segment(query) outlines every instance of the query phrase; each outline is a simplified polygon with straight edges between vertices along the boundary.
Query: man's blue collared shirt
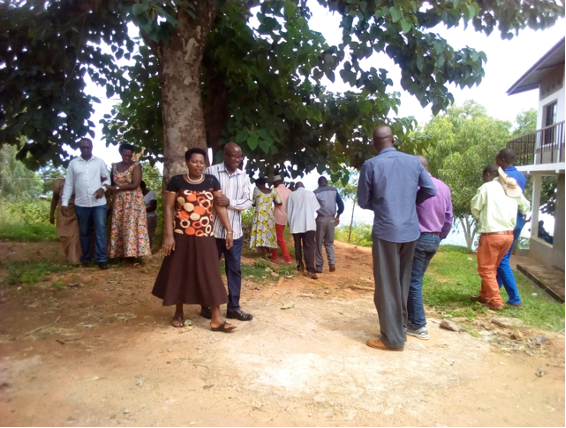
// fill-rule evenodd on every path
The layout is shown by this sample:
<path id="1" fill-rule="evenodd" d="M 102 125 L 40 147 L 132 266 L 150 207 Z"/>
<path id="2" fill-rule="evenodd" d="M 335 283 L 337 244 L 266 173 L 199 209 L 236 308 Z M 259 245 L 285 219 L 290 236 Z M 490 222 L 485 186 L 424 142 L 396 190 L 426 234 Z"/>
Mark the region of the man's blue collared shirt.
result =
<path id="1" fill-rule="evenodd" d="M 372 236 L 391 242 L 400 243 L 412 242 L 418 239 L 420 235 L 419 224 L 416 208 L 416 204 L 436 195 L 436 189 L 429 175 L 417 157 L 398 152 L 395 148 L 391 147 L 380 151 L 378 155 L 365 162 L 361 169 L 357 193 L 358 203 L 361 208 L 373 210 L 375 215 Z"/>
<path id="2" fill-rule="evenodd" d="M 526 185 L 526 179 L 525 175 L 521 172 L 517 170 L 518 169 L 514 166 L 510 166 L 506 168 L 505 167 L 504 171 L 509 177 L 514 178 L 517 182 L 517 183 L 521 188 L 523 192 L 524 193 Z M 520 213 L 522 212 L 518 211 L 517 216 L 517 218 L 521 217 L 525 217 Z"/>
<path id="3" fill-rule="evenodd" d="M 514 166 L 510 166 L 510 167 L 505 168 L 504 172 L 510 177 L 515 179 L 523 191 L 524 192 L 525 191 L 526 183 L 526 179 L 525 175 L 521 172 L 517 170 L 518 169 Z"/>

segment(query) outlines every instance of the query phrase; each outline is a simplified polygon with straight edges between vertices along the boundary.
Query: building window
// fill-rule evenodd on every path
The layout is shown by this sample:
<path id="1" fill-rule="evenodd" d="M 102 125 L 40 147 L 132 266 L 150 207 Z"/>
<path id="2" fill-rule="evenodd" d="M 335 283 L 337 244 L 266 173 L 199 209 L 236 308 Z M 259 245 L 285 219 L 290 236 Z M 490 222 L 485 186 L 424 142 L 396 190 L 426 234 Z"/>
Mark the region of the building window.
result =
<path id="1" fill-rule="evenodd" d="M 556 123 L 557 115 L 557 103 L 556 101 L 544 107 L 544 124 L 545 128 L 544 135 L 543 145 L 549 144 L 553 144 L 555 141 L 555 137 L 556 131 L 555 127 L 551 127 Z"/>

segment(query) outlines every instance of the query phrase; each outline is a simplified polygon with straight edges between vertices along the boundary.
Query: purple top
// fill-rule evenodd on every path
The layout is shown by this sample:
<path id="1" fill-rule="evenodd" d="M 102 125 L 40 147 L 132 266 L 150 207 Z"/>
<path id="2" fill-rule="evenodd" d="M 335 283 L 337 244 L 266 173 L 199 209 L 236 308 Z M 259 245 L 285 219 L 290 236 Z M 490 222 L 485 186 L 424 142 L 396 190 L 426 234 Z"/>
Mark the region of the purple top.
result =
<path id="1" fill-rule="evenodd" d="M 445 183 L 433 177 L 428 173 L 437 190 L 437 194 L 434 196 L 417 205 L 417 212 L 419 223 L 419 228 L 421 233 L 439 233 L 441 239 L 446 238 L 450 231 L 453 219 L 453 212 L 450 189 Z"/>

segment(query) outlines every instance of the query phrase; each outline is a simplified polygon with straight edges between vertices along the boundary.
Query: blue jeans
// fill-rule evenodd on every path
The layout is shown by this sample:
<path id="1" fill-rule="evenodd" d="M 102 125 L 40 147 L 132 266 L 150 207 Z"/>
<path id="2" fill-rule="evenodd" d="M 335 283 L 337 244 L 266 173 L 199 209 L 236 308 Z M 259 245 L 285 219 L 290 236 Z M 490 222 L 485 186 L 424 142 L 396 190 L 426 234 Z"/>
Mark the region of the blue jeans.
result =
<path id="1" fill-rule="evenodd" d="M 219 258 L 221 258 L 224 254 L 225 262 L 225 267 L 228 285 L 228 302 L 227 309 L 232 311 L 240 308 L 239 304 L 241 288 L 241 253 L 243 245 L 243 237 L 233 240 L 233 245 L 228 251 L 226 248 L 226 240 L 217 238 L 216 241 Z"/>
<path id="2" fill-rule="evenodd" d="M 512 251 L 517 240 L 521 233 L 524 223 L 524 216 L 518 213 L 516 225 L 514 232 L 514 238 L 513 243 L 508 253 L 506 253 L 497 269 L 497 279 L 500 289 L 503 285 L 509 297 L 508 303 L 513 304 L 521 303 L 521 299 L 510 264 L 510 259 Z"/>
<path id="3" fill-rule="evenodd" d="M 81 262 L 89 262 L 92 260 L 91 239 L 92 224 L 94 223 L 95 242 L 95 258 L 97 263 L 102 263 L 107 262 L 106 247 L 106 228 L 107 206 L 104 205 L 93 207 L 83 207 L 75 206 L 75 210 L 78 222 L 80 233 L 80 240 L 82 251 Z"/>
<path id="4" fill-rule="evenodd" d="M 424 309 L 422 293 L 423 277 L 431 260 L 438 250 L 440 239 L 439 235 L 428 233 L 422 233 L 416 242 L 416 246 L 412 264 L 411 279 L 410 283 L 407 307 L 408 315 L 408 319 L 411 323 L 413 328 L 416 329 L 426 326 L 426 318 Z"/>

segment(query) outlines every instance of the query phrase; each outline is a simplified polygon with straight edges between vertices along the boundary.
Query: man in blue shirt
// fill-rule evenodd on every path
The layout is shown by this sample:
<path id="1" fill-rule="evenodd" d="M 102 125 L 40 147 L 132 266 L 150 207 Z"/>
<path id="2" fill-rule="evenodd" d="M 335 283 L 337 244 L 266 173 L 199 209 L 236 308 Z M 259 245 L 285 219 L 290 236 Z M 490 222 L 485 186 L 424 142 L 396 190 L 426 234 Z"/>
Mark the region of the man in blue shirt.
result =
<path id="1" fill-rule="evenodd" d="M 398 152 L 394 147 L 393 133 L 388 126 L 379 126 L 373 132 L 373 145 L 379 155 L 365 162 L 361 169 L 357 193 L 358 203 L 361 208 L 373 210 L 375 215 L 372 236 L 373 242 L 372 251 L 375 286 L 374 302 L 378 313 L 381 333 L 381 338 L 377 340 L 368 340 L 367 345 L 373 348 L 389 350 L 403 350 L 407 329 L 407 305 L 413 258 L 417 239 L 420 235 L 416 204 L 436 195 L 436 189 L 429 175 L 417 157 Z"/>
<path id="2" fill-rule="evenodd" d="M 510 249 L 503 258 L 497 270 L 497 279 L 500 289 L 503 284 L 508 294 L 509 298 L 507 304 L 521 309 L 523 306 L 512 270 L 510 266 L 510 257 L 516 242 L 521 233 L 524 223 L 524 216 L 518 210 L 515 228 L 513 232 L 514 238 L 513 243 Z M 500 151 L 496 157 L 496 164 L 501 167 L 508 176 L 515 179 L 517 183 L 521 188 L 524 193 L 526 182 L 526 178 L 524 174 L 517 170 L 513 164 L 515 157 L 515 152 L 511 149 L 506 148 Z"/>
<path id="3" fill-rule="evenodd" d="M 322 244 L 325 247 L 329 265 L 329 272 L 335 272 L 335 258 L 333 245 L 335 234 L 335 229 L 339 224 L 339 218 L 344 210 L 344 204 L 337 189 L 333 186 L 329 186 L 326 178 L 321 176 L 318 180 L 319 187 L 314 192 L 321 208 L 317 211 L 316 228 L 316 272 L 321 274 L 324 262 L 322 252 Z"/>

